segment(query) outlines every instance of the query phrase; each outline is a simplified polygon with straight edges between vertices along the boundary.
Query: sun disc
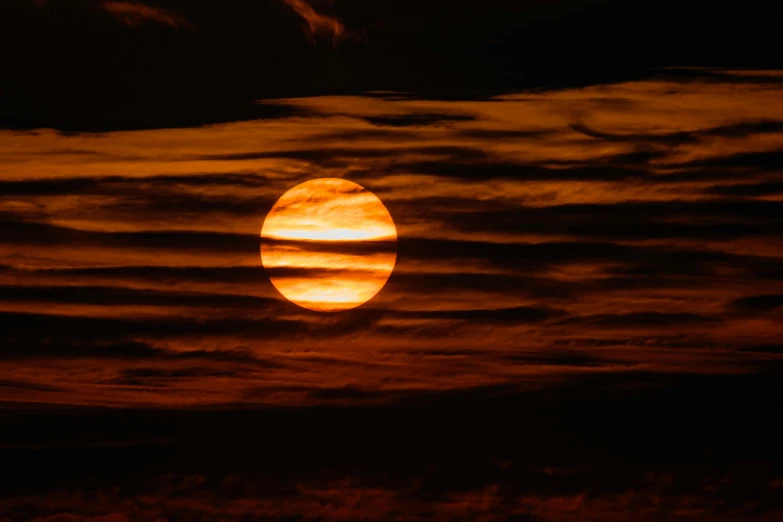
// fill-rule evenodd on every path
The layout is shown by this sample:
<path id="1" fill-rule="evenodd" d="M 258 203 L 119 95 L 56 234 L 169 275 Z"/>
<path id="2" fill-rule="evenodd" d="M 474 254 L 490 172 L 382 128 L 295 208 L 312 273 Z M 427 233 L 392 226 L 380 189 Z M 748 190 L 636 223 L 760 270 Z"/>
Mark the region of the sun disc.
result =
<path id="1" fill-rule="evenodd" d="M 385 284 L 392 272 L 396 261 L 396 228 L 390 214 L 378 197 L 358 184 L 340 178 L 323 178 L 307 181 L 289 190 L 280 197 L 267 216 L 261 230 L 261 259 L 273 285 L 287 299 L 298 305 L 311 310 L 326 312 L 346 310 L 357 307 L 374 297 Z"/>

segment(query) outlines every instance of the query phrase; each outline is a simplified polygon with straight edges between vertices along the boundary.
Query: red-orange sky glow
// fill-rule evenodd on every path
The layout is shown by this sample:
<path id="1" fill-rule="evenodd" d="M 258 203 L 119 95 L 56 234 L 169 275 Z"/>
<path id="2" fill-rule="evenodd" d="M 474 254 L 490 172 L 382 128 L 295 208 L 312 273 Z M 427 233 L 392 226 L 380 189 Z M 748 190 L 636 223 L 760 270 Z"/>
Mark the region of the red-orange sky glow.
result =
<path id="1" fill-rule="evenodd" d="M 444 390 L 504 383 L 534 388 L 576 375 L 617 372 L 743 373 L 777 360 L 779 355 L 764 349 L 783 334 L 774 296 L 783 293 L 776 270 L 781 250 L 777 226 L 767 222 L 781 203 L 777 174 L 753 163 L 782 147 L 780 90 L 774 83 L 644 81 L 536 94 L 507 95 L 475 103 L 388 98 L 330 97 L 282 101 L 313 115 L 197 128 L 68 135 L 42 130 L 32 134 L 5 132 L 2 141 L 3 217 L 11 228 L 0 243 L 3 313 L 55 324 L 79 323 L 78 336 L 95 329 L 113 332 L 90 351 L 73 353 L 83 361 L 75 368 L 47 348 L 0 363 L 7 378 L 36 387 L 8 389 L 6 399 L 73 404 L 210 404 L 252 401 L 286 403 L 306 401 L 307 390 L 351 387 L 393 394 L 412 389 Z M 332 254 L 326 249 L 280 255 L 269 263 L 275 286 L 295 288 L 316 273 L 341 282 L 371 270 L 396 268 L 384 290 L 355 314 L 320 318 L 290 308 L 269 283 L 258 255 L 259 227 L 277 199 L 291 187 L 314 178 L 348 178 L 378 194 L 393 215 L 400 241 L 392 252 L 372 254 L 354 241 Z M 178 369 L 196 362 L 232 376 L 206 374 L 168 381 L 167 386 L 128 385 L 123 375 L 141 368 Z M 356 229 L 383 240 L 394 236 L 390 220 L 357 215 Z M 137 343 L 156 357 L 105 357 L 116 343 Z M 287 212 L 272 210 L 275 226 L 286 239 L 308 239 L 286 224 Z M 590 364 L 550 363 L 559 356 L 589 358 Z"/>

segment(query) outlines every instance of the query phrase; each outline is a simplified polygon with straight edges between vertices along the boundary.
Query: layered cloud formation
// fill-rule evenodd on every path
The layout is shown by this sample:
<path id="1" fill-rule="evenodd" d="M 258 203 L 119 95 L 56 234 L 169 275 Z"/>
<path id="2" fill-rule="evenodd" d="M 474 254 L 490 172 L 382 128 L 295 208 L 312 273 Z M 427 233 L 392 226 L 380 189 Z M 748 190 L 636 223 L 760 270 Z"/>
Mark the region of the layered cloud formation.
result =
<path id="1" fill-rule="evenodd" d="M 713 520 L 769 521 L 781 518 L 780 445 L 774 425 L 779 410 L 783 303 L 781 75 L 774 71 L 670 70 L 657 78 L 587 87 L 460 97 L 386 92 L 259 102 L 231 122 L 209 126 L 109 132 L 3 131 L 0 140 L 0 332 L 0 460 L 16 471 L 0 479 L 0 520 L 22 521 L 390 520 Z M 261 266 L 259 234 L 264 218 L 282 193 L 308 179 L 349 178 L 380 196 L 397 225 L 397 268 L 382 291 L 367 305 L 335 315 L 302 310 L 281 297 L 268 281 L 355 276 L 356 266 Z M 329 255 L 361 260 L 368 251 L 362 241 L 326 245 Z"/>
<path id="2" fill-rule="evenodd" d="M 191 129 L 64 135 L 49 131 L 5 134 L 2 143 L 2 309 L 10 327 L 3 331 L 5 370 L 18 386 L 7 387 L 7 399 L 75 404 L 190 404 L 246 402 L 301 403 L 320 390 L 355 389 L 392 396 L 413 389 L 458 389 L 487 385 L 541 386 L 570 376 L 610 372 L 750 373 L 778 361 L 781 330 L 779 152 L 783 136 L 779 83 L 753 83 L 728 72 L 719 79 L 686 82 L 661 80 L 466 101 L 440 101 L 393 95 L 301 99 L 279 102 L 301 116 Z M 257 253 L 263 218 L 281 193 L 304 180 L 338 176 L 358 182 L 382 198 L 398 226 L 398 267 L 385 289 L 368 306 L 329 318 L 301 312 L 272 290 Z M 276 280 L 351 275 L 293 266 L 272 268 Z M 362 243 L 338 244 L 341 257 L 367 254 Z M 212 369 L 183 378 L 164 376 L 192 368 Z M 128 378 L 140 369 L 156 372 L 153 381 Z"/>

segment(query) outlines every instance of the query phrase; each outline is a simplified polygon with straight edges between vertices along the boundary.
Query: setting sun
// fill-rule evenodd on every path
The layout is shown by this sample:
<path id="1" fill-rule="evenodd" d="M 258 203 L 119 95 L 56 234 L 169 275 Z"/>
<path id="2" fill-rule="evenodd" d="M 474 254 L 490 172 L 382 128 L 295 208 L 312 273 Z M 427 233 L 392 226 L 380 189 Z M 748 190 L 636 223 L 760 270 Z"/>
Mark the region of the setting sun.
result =
<path id="1" fill-rule="evenodd" d="M 385 284 L 393 269 L 396 259 L 396 229 L 388 211 L 376 196 L 359 185 L 336 177 L 308 181 L 293 188 L 280 197 L 264 221 L 261 233 L 262 240 L 261 258 L 273 284 L 283 296 L 302 307 L 317 311 L 339 311 L 357 307 L 375 296 Z"/>

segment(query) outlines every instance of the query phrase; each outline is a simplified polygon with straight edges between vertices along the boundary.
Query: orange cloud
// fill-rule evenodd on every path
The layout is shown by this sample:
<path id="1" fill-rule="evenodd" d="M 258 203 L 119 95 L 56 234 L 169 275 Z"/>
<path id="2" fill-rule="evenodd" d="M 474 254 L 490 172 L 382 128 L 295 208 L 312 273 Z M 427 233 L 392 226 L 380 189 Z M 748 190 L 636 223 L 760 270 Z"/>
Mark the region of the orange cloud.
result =
<path id="1" fill-rule="evenodd" d="M 319 38 L 327 38 L 331 39 L 333 44 L 344 38 L 346 34 L 345 26 L 339 20 L 317 12 L 306 0 L 284 0 L 307 24 L 307 37 L 312 41 Z"/>
<path id="2" fill-rule="evenodd" d="M 135 27 L 147 22 L 152 22 L 164 25 L 177 29 L 194 29 L 193 25 L 183 18 L 165 9 L 149 6 L 142 3 L 117 0 L 103 2 L 100 7 L 121 22 L 130 27 Z"/>

